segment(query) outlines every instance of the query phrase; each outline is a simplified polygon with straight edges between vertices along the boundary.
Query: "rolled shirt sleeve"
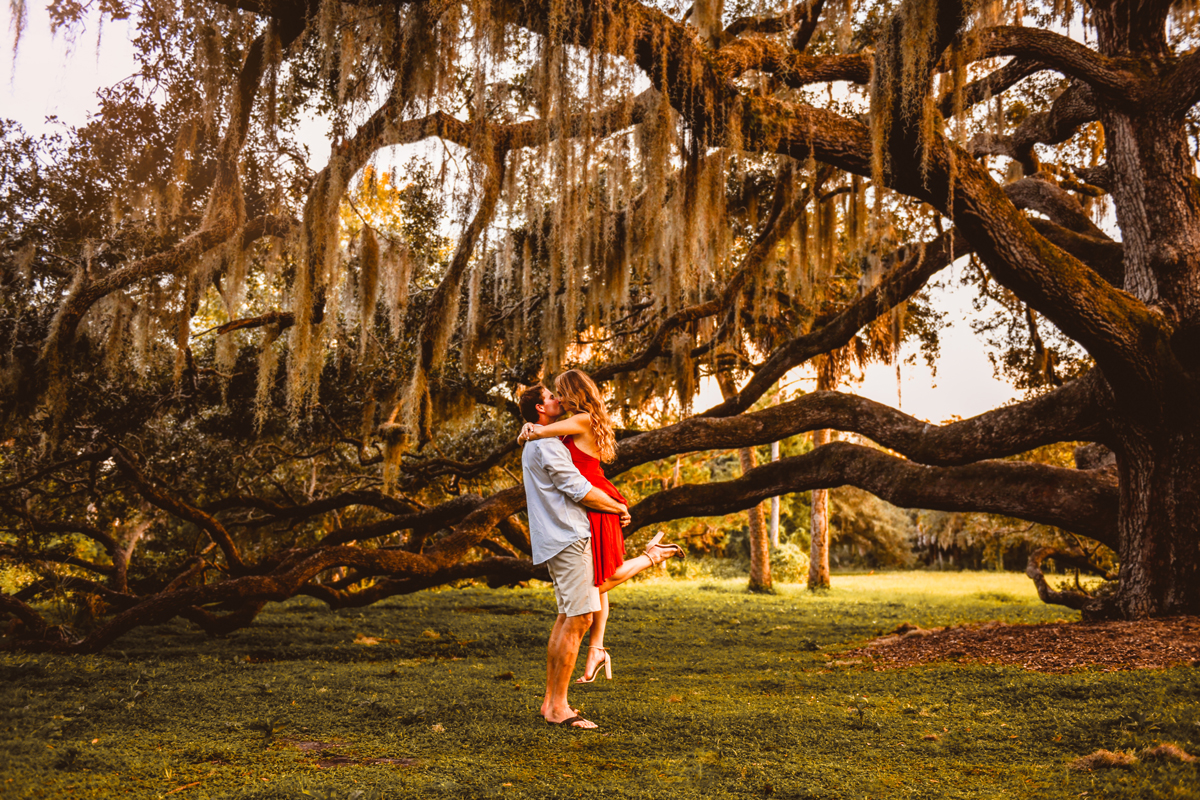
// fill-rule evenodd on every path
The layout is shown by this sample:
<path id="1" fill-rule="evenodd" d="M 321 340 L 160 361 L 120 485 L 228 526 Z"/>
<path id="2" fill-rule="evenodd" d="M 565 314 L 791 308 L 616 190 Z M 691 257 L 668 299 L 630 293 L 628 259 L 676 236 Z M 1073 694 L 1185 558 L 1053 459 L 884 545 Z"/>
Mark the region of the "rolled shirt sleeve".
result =
<path id="1" fill-rule="evenodd" d="M 565 446 L 544 446 L 539 448 L 543 466 L 553 485 L 560 491 L 578 503 L 592 490 L 592 485 L 579 471 L 574 465 L 569 452 Z"/>
<path id="2" fill-rule="evenodd" d="M 587 510 L 578 502 L 592 489 L 592 484 L 573 466 L 568 449 L 558 439 L 541 439 L 526 443 L 522 455 L 522 468 L 534 564 L 544 563 L 574 541 L 589 538 L 591 533 Z"/>

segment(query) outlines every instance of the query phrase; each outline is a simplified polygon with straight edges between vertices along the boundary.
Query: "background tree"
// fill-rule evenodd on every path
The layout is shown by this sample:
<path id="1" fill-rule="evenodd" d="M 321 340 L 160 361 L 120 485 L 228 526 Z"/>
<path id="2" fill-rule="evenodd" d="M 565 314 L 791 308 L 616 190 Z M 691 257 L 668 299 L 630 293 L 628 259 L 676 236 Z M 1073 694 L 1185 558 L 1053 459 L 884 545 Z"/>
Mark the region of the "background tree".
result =
<path id="1" fill-rule="evenodd" d="M 12 620 L 8 645 L 92 651 L 134 627 L 181 614 L 216 632 L 248 623 L 265 602 L 303 593 L 345 606 L 471 577 L 506 584 L 534 577 L 514 476 L 514 389 L 569 364 L 605 383 L 625 424 L 614 474 L 687 452 L 746 448 L 822 428 L 852 432 L 886 449 L 840 440 L 719 483 L 671 485 L 636 504 L 633 530 L 665 520 L 732 513 L 780 494 L 851 484 L 901 507 L 1004 514 L 1105 544 L 1119 555 L 1119 587 L 1102 597 L 1053 594 L 1033 559 L 1028 569 L 1048 600 L 1127 617 L 1200 611 L 1200 437 L 1196 377 L 1200 362 L 1200 249 L 1193 107 L 1200 90 L 1193 5 L 1162 0 L 1093 0 L 1087 3 L 805 2 L 783 8 L 704 5 L 702 36 L 674 9 L 627 0 L 189 1 L 109 2 L 95 13 L 135 20 L 141 78 L 103 95 L 100 113 L 85 126 L 34 142 L 8 123 L 4 129 L 3 413 L 2 556 L 31 577 L 0 603 Z M 934 345 L 937 320 L 921 292 L 936 273 L 965 254 L 1016 324 L 1003 329 L 1031 391 L 1025 402 L 938 427 L 853 395 L 821 391 L 759 411 L 749 410 L 785 373 L 824 353 L 891 359 L 906 335 Z M 1087 469 L 1009 459 L 1056 441 L 1095 443 Z M 94 626 L 53 626 L 34 603 L 56 593 L 74 597 L 100 615 Z M 329 122 L 330 161 L 312 172 L 294 130 L 312 114 Z M 441 146 L 429 169 L 388 169 L 387 149 L 430 140 Z M 699 380 L 730 372 L 738 392 L 713 408 L 692 413 Z M 635 428 L 667 396 L 685 418 L 658 429 Z M 83 25 L 83 5 L 53 3 L 56 27 Z"/>

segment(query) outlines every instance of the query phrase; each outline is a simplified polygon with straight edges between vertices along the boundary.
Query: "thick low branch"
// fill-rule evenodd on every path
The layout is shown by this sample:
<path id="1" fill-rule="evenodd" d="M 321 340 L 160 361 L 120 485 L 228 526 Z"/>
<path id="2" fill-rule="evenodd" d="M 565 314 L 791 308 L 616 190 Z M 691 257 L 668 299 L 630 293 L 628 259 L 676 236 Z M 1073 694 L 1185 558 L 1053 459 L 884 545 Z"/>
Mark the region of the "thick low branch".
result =
<path id="1" fill-rule="evenodd" d="M 1136 73 L 1127 70 L 1118 60 L 1110 58 L 1068 37 L 1046 30 L 1031 27 L 997 26 L 980 32 L 978 40 L 978 59 L 1006 55 L 1041 62 L 1068 76 L 1086 84 L 1114 101 L 1131 104 L 1139 102 L 1146 93 L 1146 87 Z"/>
<path id="2" fill-rule="evenodd" d="M 438 568 L 423 556 L 396 549 L 369 550 L 357 547 L 335 546 L 291 553 L 270 575 L 247 575 L 220 582 L 160 592 L 120 612 L 80 641 L 71 643 L 46 639 L 25 639 L 18 645 L 25 648 L 77 653 L 97 652 L 123 634 L 137 627 L 165 622 L 178 615 L 218 603 L 240 609 L 259 602 L 284 600 L 297 594 L 305 584 L 322 571 L 340 566 L 352 567 L 365 571 L 406 574 L 415 579 L 427 579 L 437 573 Z M 19 605 L 3 600 L 9 595 L 0 595 L 3 608 L 20 611 Z"/>
<path id="3" fill-rule="evenodd" d="M 118 448 L 113 449 L 113 459 L 134 485 L 139 493 L 150 503 L 180 519 L 193 523 L 205 531 L 213 542 L 221 549 L 231 570 L 238 572 L 245 570 L 245 566 L 238 549 L 225 527 L 217 519 L 200 509 L 170 495 L 139 469 L 128 454 Z"/>
<path id="4" fill-rule="evenodd" d="M 4 612 L 17 618 L 26 627 L 25 636 L 31 639 L 40 639 L 45 636 L 48 626 L 44 619 L 30 606 L 13 596 L 0 591 L 0 612 Z"/>
<path id="5" fill-rule="evenodd" d="M 223 615 L 214 614 L 196 606 L 185 608 L 180 612 L 181 616 L 197 625 L 210 636 L 223 636 L 250 625 L 266 604 L 265 600 L 248 601 L 238 609 Z"/>
<path id="6" fill-rule="evenodd" d="M 1049 69 L 1049 66 L 1036 61 L 1020 58 L 1014 58 L 998 69 L 984 77 L 969 83 L 963 87 L 961 93 L 947 92 L 939 101 L 939 109 L 944 118 L 950 119 L 960 110 L 965 111 L 989 98 L 996 97 L 1023 79 L 1039 72 Z"/>
<path id="7" fill-rule="evenodd" d="M 805 55 L 787 47 L 772 39 L 759 36 L 736 39 L 716 52 L 713 57 L 718 66 L 727 76 L 736 77 L 750 71 L 770 73 L 790 87 L 799 88 L 813 84 L 835 81 L 847 81 L 862 85 L 869 83 L 871 74 L 871 56 L 863 54 L 815 56 Z"/>
<path id="8" fill-rule="evenodd" d="M 440 568 L 445 568 L 455 563 L 472 547 L 504 520 L 521 510 L 525 503 L 524 486 L 518 486 L 492 494 L 457 524 L 449 535 L 439 541 L 424 554 Z"/>
<path id="9" fill-rule="evenodd" d="M 1064 554 L 1053 547 L 1045 547 L 1037 550 L 1030 555 L 1027 563 L 1026 572 L 1027 576 L 1033 580 L 1039 597 L 1044 603 L 1060 605 L 1079 610 L 1087 609 L 1095 603 L 1096 599 L 1086 593 L 1070 590 L 1060 591 L 1052 589 L 1049 585 L 1041 569 L 1043 562 L 1047 559 L 1062 555 L 1071 555 L 1082 558 L 1084 554 Z"/>
<path id="10" fill-rule="evenodd" d="M 212 513 L 240 508 L 254 509 L 265 513 L 274 519 L 304 519 L 352 506 L 368 506 L 396 515 L 408 514 L 419 508 L 418 504 L 403 498 L 396 498 L 373 490 L 353 490 L 322 498 L 308 503 L 292 505 L 280 503 L 264 498 L 242 495 L 225 498 L 205 506 L 205 511 Z"/>
<path id="11" fill-rule="evenodd" d="M 1089 217 L 1078 200 L 1072 195 L 1055 184 L 1043 179 L 1027 177 L 1005 185 L 1005 193 L 1019 209 L 1035 210 L 1045 215 L 1054 223 L 1073 232 L 1100 240 L 1112 241 Z"/>
<path id="12" fill-rule="evenodd" d="M 991 154 L 1007 156 L 1020 162 L 1025 175 L 1030 176 L 1039 172 L 1041 168 L 1034 147 L 1039 144 L 1058 144 L 1070 139 L 1081 125 L 1099 119 L 1099 112 L 1089 87 L 1076 83 L 1063 92 L 1054 102 L 1049 111 L 1032 114 L 1021 123 L 1011 135 L 994 137 L 989 134 L 981 134 L 973 139 L 969 147 L 973 155 Z"/>
<path id="13" fill-rule="evenodd" d="M 860 434 L 921 464 L 954 466 L 1019 454 L 1049 443 L 1076 440 L 1101 440 L 1109 437 L 1094 399 L 1098 376 L 1090 374 L 1055 390 L 1012 406 L 995 409 L 969 419 L 938 426 L 914 418 L 888 406 L 855 395 L 832 392 L 816 392 L 758 411 L 730 417 L 693 417 L 670 426 L 620 440 L 613 474 L 652 461 L 681 453 L 762 445 L 814 430 L 832 429 Z"/>
<path id="14" fill-rule="evenodd" d="M 334 609 L 363 607 L 393 596 L 409 594 L 461 580 L 484 579 L 491 588 L 514 585 L 531 580 L 549 581 L 550 577 L 545 565 L 534 565 L 527 559 L 500 557 L 455 564 L 428 576 L 419 578 L 389 578 L 377 581 L 370 585 L 356 590 L 339 590 L 320 584 L 307 584 L 299 590 L 298 594 L 311 596 L 324 602 Z"/>
<path id="15" fill-rule="evenodd" d="M 1108 472 L 1095 473 L 1020 462 L 987 461 L 959 467 L 922 467 L 867 447 L 837 441 L 806 454 L 762 465 L 737 480 L 679 487 L 656 494 L 632 507 L 630 532 L 659 521 L 688 516 L 717 516 L 743 510 L 770 497 L 807 490 L 853 485 L 900 507 L 995 513 L 1059 527 L 1113 546 L 1117 540 L 1116 522 L 1119 493 L 1116 482 Z"/>
<path id="16" fill-rule="evenodd" d="M 470 494 L 457 497 L 433 507 L 396 515 L 376 522 L 342 528 L 329 533 L 318 543 L 317 547 L 328 547 L 354 541 L 364 541 L 411 529 L 415 537 L 456 525 L 485 502 L 479 495 Z"/>
<path id="17" fill-rule="evenodd" d="M 1045 239 L 1076 258 L 1093 270 L 1112 286 L 1119 288 L 1124 286 L 1124 245 L 1107 238 L 1096 238 L 1074 232 L 1047 220 L 1030 216 L 1029 223 Z"/>

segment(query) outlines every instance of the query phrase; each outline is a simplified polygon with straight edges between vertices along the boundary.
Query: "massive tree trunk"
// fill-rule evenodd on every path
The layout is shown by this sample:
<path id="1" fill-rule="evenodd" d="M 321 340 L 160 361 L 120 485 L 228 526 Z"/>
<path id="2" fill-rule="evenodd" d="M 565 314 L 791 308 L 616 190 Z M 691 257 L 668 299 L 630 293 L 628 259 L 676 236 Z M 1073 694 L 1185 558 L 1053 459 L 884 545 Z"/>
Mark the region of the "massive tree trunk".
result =
<path id="1" fill-rule="evenodd" d="M 1124 241 L 1124 289 L 1170 321 L 1173 329 L 1159 363 L 1163 363 L 1150 386 L 1111 385 L 1110 412 L 1121 490 L 1120 531 L 1120 590 L 1115 600 L 1119 614 L 1130 617 L 1200 612 L 1200 195 L 1185 119 L 1187 104 L 1179 102 L 1179 93 L 1193 98 L 1198 88 L 1195 75 L 1181 75 L 1167 98 L 1149 91 L 1124 102 L 1099 102 L 1099 116 L 1104 126 L 1114 208 Z M 1099 51 L 1108 57 L 1169 58 L 1165 24 L 1170 3 L 1099 1 L 1094 9 Z"/>
<path id="2" fill-rule="evenodd" d="M 1175 614 L 1200 614 L 1200 549 L 1197 545 L 1197 527 L 1200 522 L 1200 438 L 1195 422 L 1185 424 L 1186 429 L 1155 438 L 1124 434 L 1117 458 L 1122 500 L 1119 522 L 1120 590 L 1116 598 L 1118 615 L 1131 618 Z"/>

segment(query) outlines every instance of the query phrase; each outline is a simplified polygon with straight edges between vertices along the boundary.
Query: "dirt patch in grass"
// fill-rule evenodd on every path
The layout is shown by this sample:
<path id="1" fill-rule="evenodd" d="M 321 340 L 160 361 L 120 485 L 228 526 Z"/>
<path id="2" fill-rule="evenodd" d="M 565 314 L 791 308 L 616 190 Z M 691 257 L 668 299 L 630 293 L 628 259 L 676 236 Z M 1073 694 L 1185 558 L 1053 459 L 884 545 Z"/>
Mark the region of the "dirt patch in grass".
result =
<path id="1" fill-rule="evenodd" d="M 1184 616 L 1157 620 L 1026 624 L 985 623 L 980 625 L 965 625 L 927 630 L 906 624 L 861 648 L 840 653 L 839 658 L 864 657 L 879 665 L 902 667 L 932 662 L 969 662 L 1018 666 L 1041 672 L 1059 673 L 1098 667 L 1107 670 L 1154 669 L 1178 665 L 1200 665 L 1200 617 Z"/>

